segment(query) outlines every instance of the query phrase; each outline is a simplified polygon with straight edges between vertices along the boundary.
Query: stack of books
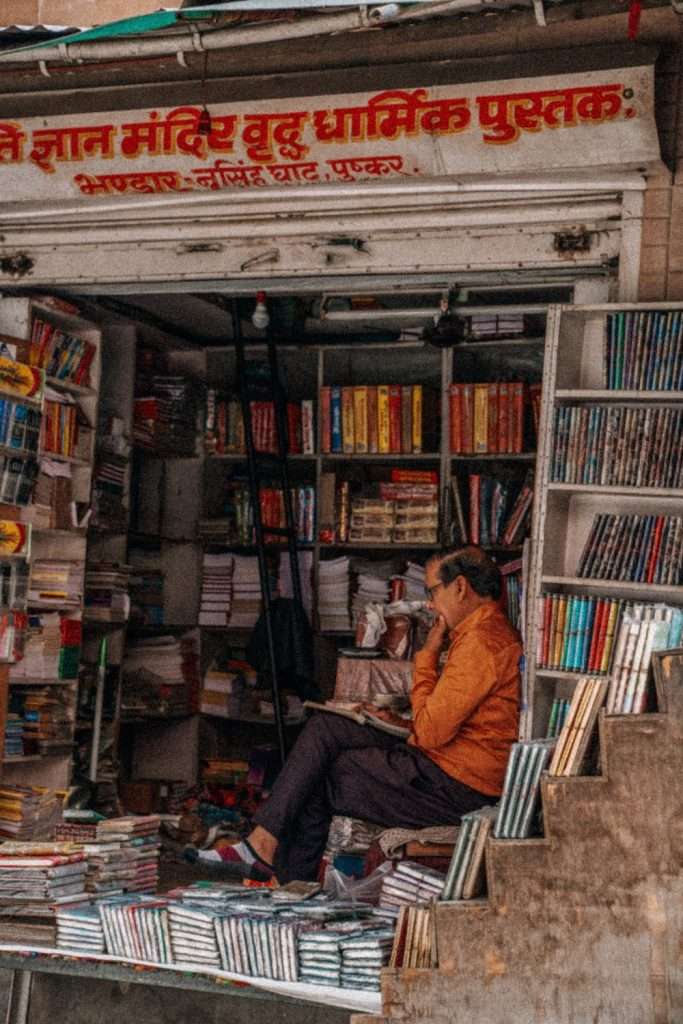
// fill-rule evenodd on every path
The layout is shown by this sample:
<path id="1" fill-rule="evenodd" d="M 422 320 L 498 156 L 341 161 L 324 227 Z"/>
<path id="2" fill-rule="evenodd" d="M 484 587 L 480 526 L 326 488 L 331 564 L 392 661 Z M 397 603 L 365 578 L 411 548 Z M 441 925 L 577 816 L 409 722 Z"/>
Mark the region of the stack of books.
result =
<path id="1" fill-rule="evenodd" d="M 71 907 L 57 907 L 56 912 L 57 933 L 56 944 L 57 948 L 85 954 L 100 954 L 105 952 L 105 944 L 98 906 L 90 905 Z"/>
<path id="2" fill-rule="evenodd" d="M 111 452 L 100 447 L 97 454 L 93 474 L 91 498 L 92 514 L 91 525 L 101 530 L 126 530 L 128 523 L 128 510 L 125 504 L 125 485 L 128 461 L 126 456 Z"/>
<path id="3" fill-rule="evenodd" d="M 57 939 L 56 906 L 73 906 L 86 903 L 88 899 L 85 889 L 87 862 L 85 854 L 74 851 L 73 847 L 50 843 L 39 844 L 14 842 L 3 844 L 0 850 L 0 941 L 54 945 Z"/>
<path id="4" fill-rule="evenodd" d="M 524 451 L 525 431 L 525 408 L 531 403 L 534 421 L 537 428 L 540 409 L 541 384 L 527 386 L 522 382 L 456 383 L 449 386 L 449 421 L 450 451 L 455 454 L 515 454 Z"/>
<path id="5" fill-rule="evenodd" d="M 641 312 L 633 311 L 621 311 L 606 316 L 606 334 L 604 368 L 604 387 L 611 390 L 680 390 L 683 386 L 683 319 L 680 311 L 659 312 L 650 310 Z"/>
<path id="6" fill-rule="evenodd" d="M 0 785 L 0 838 L 20 841 L 35 839 L 50 835 L 60 818 L 65 793 L 41 787 Z"/>
<path id="7" fill-rule="evenodd" d="M 38 451 L 40 438 L 41 414 L 39 409 L 8 398 L 0 398 L 0 445 L 15 450 L 17 454 L 34 453 Z"/>
<path id="8" fill-rule="evenodd" d="M 357 454 L 371 453 L 418 454 L 423 451 L 423 385 L 339 386 L 323 387 L 320 394 L 321 452 Z"/>
<path id="9" fill-rule="evenodd" d="M 28 598 L 29 605 L 36 607 L 47 606 L 69 606 L 80 607 L 83 595 L 82 576 L 83 567 L 81 562 L 53 559 L 34 559 L 31 565 Z"/>
<path id="10" fill-rule="evenodd" d="M 449 867 L 441 896 L 442 900 L 462 900 L 470 899 L 481 894 L 485 889 L 484 862 L 486 840 L 496 820 L 498 807 L 485 807 L 474 812 L 463 815 L 460 829 Z"/>
<path id="11" fill-rule="evenodd" d="M 28 680 L 76 679 L 78 675 L 82 633 L 82 624 L 80 620 L 57 612 L 45 612 L 28 616 L 24 639 L 23 656 L 11 669 L 10 680 Z"/>
<path id="12" fill-rule="evenodd" d="M 672 649 L 680 647 L 683 628 L 683 610 L 668 605 L 639 603 L 625 607 L 618 629 L 607 699 L 607 712 L 611 714 L 636 714 L 644 712 L 650 704 L 650 670 L 653 651 Z"/>
<path id="13" fill-rule="evenodd" d="M 507 312 L 505 313 L 487 313 L 473 314 L 466 317 L 466 336 L 473 340 L 481 340 L 511 337 L 519 337 L 525 333 L 526 325 L 525 316 L 521 313 Z"/>
<path id="14" fill-rule="evenodd" d="M 22 714 L 10 711 L 7 715 L 5 724 L 4 755 L 5 758 L 19 757 L 24 754 L 23 735 L 24 729 L 24 722 Z M 10 708 L 14 703 L 10 698 Z"/>
<path id="15" fill-rule="evenodd" d="M 261 612 L 262 603 L 260 579 L 258 565 L 258 559 L 254 556 L 234 555 L 234 566 L 232 580 L 232 598 L 229 625 L 234 628 L 250 629 L 254 626 Z"/>
<path id="16" fill-rule="evenodd" d="M 133 887 L 136 875 L 133 852 L 123 846 L 122 842 L 110 841 L 96 838 L 83 844 L 81 848 L 88 858 L 88 868 L 85 884 L 86 891 L 93 897 L 109 894 L 120 894 Z"/>
<path id="17" fill-rule="evenodd" d="M 354 559 L 352 563 L 352 568 L 356 576 L 356 587 L 352 600 L 351 609 L 352 625 L 356 625 L 364 613 L 365 609 L 368 604 L 386 605 L 390 599 L 390 588 L 389 581 L 393 571 L 393 564 L 386 562 L 373 563 Z"/>
<path id="18" fill-rule="evenodd" d="M 358 497 L 351 500 L 350 511 L 350 530 L 347 539 L 352 543 L 391 544 L 395 522 L 395 509 L 393 501 L 386 501 L 379 498 Z"/>
<path id="19" fill-rule="evenodd" d="M 168 907 L 168 921 L 170 933 L 170 942 L 173 962 L 185 965 L 221 969 L 222 963 L 218 940 L 219 915 L 214 907 L 184 902 L 171 902 Z"/>
<path id="20" fill-rule="evenodd" d="M 401 599 L 410 602 L 423 602 L 425 599 L 425 566 L 408 560 L 404 573 L 400 577 L 404 585 Z"/>
<path id="21" fill-rule="evenodd" d="M 135 398 L 133 436 L 134 444 L 164 457 L 189 457 L 195 455 L 197 414 L 199 409 L 199 394 L 195 383 L 186 377 L 154 375 L 149 381 L 149 392 L 147 396 Z"/>
<path id="22" fill-rule="evenodd" d="M 408 544 L 436 544 L 438 537 L 439 515 L 438 492 L 438 474 L 434 471 L 392 470 L 392 482 L 380 483 L 379 488 L 380 497 L 394 502 L 394 525 L 392 539 L 395 543 Z"/>
<path id="23" fill-rule="evenodd" d="M 222 671 L 217 668 L 209 668 L 204 677 L 200 697 L 200 711 L 206 714 L 229 718 L 238 718 L 242 712 L 244 685 L 244 678 L 240 672 Z"/>
<path id="24" fill-rule="evenodd" d="M 90 562 L 86 565 L 85 580 L 84 615 L 87 620 L 102 622 L 126 622 L 130 614 L 130 600 L 128 585 L 131 566 L 113 562 Z"/>
<path id="25" fill-rule="evenodd" d="M 145 816 L 130 816 L 104 820 L 97 825 L 97 841 L 109 844 L 118 843 L 121 849 L 129 854 L 133 872 L 133 876 L 124 887 L 128 892 L 143 893 L 156 893 L 159 878 L 160 820 L 156 814 Z"/>
<path id="26" fill-rule="evenodd" d="M 439 899 L 442 894 L 446 878 L 443 873 L 415 862 L 405 860 L 398 863 L 394 871 L 387 875 L 383 880 L 379 900 L 380 907 L 384 909 L 391 908 L 398 908 L 406 904 L 416 903 Z"/>
<path id="27" fill-rule="evenodd" d="M 562 725 L 548 770 L 549 774 L 555 776 L 575 776 L 581 773 L 594 734 L 599 712 L 604 703 L 607 692 L 608 682 L 603 678 L 592 679 L 587 676 L 578 680 L 568 713 Z"/>
<path id="28" fill-rule="evenodd" d="M 677 440 L 683 427 L 683 411 L 670 406 L 662 407 L 604 406 L 596 405 L 562 406 L 554 410 L 554 447 L 549 476 L 552 482 L 642 487 L 679 488 L 683 480 L 683 462 Z"/>
<path id="29" fill-rule="evenodd" d="M 596 514 L 577 567 L 577 577 L 620 580 L 676 586 L 681 582 L 681 564 L 683 556 L 683 517 L 662 515 L 618 514 Z"/>
<path id="30" fill-rule="evenodd" d="M 23 704 L 23 749 L 25 754 L 35 754 L 54 756 L 71 754 L 73 746 L 73 694 L 68 688 L 51 686 L 39 688 L 26 688 L 20 693 L 15 693 L 12 697 L 21 699 Z"/>
<path id="31" fill-rule="evenodd" d="M 218 554 L 205 553 L 203 557 L 201 598 L 200 602 L 199 625 L 213 625 L 226 626 L 230 621 L 232 606 L 233 590 L 234 556 L 226 553 Z"/>
<path id="32" fill-rule="evenodd" d="M 351 620 L 349 612 L 350 584 L 350 560 L 343 556 L 336 559 L 321 561 L 319 565 L 318 580 L 318 613 L 320 630 L 324 632 L 340 632 L 349 631 L 351 627 Z"/>
<path id="33" fill-rule="evenodd" d="M 555 742 L 554 738 L 521 742 L 513 744 L 508 762 L 502 795 L 493 832 L 496 839 L 526 838 L 533 832 L 540 793 L 540 780 L 552 753 Z"/>
<path id="34" fill-rule="evenodd" d="M 129 549 L 129 558 L 131 566 L 128 584 L 130 599 L 130 618 L 132 623 L 139 625 L 161 625 L 164 621 L 164 575 L 160 568 L 160 552 L 137 549 Z"/>
<path id="35" fill-rule="evenodd" d="M 394 927 L 384 927 L 350 935 L 339 942 L 339 948 L 341 952 L 341 987 L 370 991 L 380 991 L 380 973 L 383 967 L 388 965 L 394 941 Z"/>
<path id="36" fill-rule="evenodd" d="M 36 317 L 32 324 L 29 354 L 29 365 L 45 369 L 46 376 L 88 387 L 90 369 L 97 350 L 93 343 L 65 332 L 48 322 Z"/>
<path id="37" fill-rule="evenodd" d="M 122 668 L 122 715 L 129 717 L 162 717 L 182 715 L 189 713 L 192 698 L 192 688 L 196 684 L 191 654 L 183 640 L 173 636 L 131 638 L 127 643 Z"/>

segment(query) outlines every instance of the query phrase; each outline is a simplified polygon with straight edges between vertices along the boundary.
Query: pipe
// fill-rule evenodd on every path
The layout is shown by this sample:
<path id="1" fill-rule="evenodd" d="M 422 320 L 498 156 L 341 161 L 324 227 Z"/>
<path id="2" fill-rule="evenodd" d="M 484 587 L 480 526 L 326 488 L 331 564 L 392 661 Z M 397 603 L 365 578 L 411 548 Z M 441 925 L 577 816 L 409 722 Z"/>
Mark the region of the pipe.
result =
<path id="1" fill-rule="evenodd" d="M 39 49 L 21 50 L 0 54 L 0 63 L 30 63 L 52 60 L 80 62 L 86 60 L 112 60 L 122 58 L 176 55 L 184 51 L 229 49 L 233 47 L 264 44 L 292 39 L 350 31 L 371 27 L 364 7 L 354 11 L 311 18 L 297 22 L 276 22 L 240 29 L 225 29 L 202 33 L 198 41 L 189 29 L 181 35 L 177 34 L 150 37 L 137 40 L 101 42 L 65 43 Z"/>

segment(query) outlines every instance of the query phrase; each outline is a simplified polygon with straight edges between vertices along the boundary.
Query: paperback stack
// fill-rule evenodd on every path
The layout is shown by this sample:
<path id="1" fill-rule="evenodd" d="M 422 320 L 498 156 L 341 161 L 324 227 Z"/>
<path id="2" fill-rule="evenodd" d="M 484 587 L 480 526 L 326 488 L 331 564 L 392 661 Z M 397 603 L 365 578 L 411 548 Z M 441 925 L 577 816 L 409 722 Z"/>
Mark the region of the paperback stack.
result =
<path id="1" fill-rule="evenodd" d="M 29 688 L 23 695 L 23 745 L 25 754 L 38 754 L 46 756 L 53 756 L 71 754 L 73 746 L 73 694 L 67 687 Z"/>
<path id="2" fill-rule="evenodd" d="M 57 948 L 87 954 L 97 954 L 105 952 L 105 944 L 99 910 L 97 906 L 88 905 L 72 907 L 57 907 L 56 913 L 57 931 Z"/>
<path id="3" fill-rule="evenodd" d="M 653 651 L 676 648 L 680 646 L 683 629 L 683 613 L 682 609 L 660 604 L 637 604 L 625 608 L 618 631 L 607 699 L 607 713 L 612 714 L 642 713 L 648 706 L 649 693 L 648 682 Z"/>
<path id="4" fill-rule="evenodd" d="M 396 870 L 386 876 L 382 883 L 379 901 L 379 905 L 384 909 L 389 908 L 398 908 L 406 904 L 422 902 L 439 899 L 442 893 L 446 877 L 443 873 L 408 860 L 397 863 Z"/>
<path id="5" fill-rule="evenodd" d="M 130 612 L 130 599 L 128 591 L 128 583 L 131 566 L 112 562 L 91 562 L 86 565 L 84 611 L 85 618 L 92 621 L 111 622 L 126 622 Z"/>
<path id="6" fill-rule="evenodd" d="M 234 556 L 230 554 L 214 554 L 204 553 L 203 560 L 202 585 L 199 618 L 199 625 L 227 625 L 230 621 L 232 605 L 233 590 Z"/>
<path id="7" fill-rule="evenodd" d="M 82 580 L 82 563 L 55 559 L 35 559 L 31 564 L 28 599 L 30 605 L 37 607 L 71 606 L 80 607 L 83 593 Z"/>
<path id="8" fill-rule="evenodd" d="M 110 894 L 119 894 L 130 889 L 134 886 L 136 875 L 133 852 L 120 842 L 115 840 L 110 842 L 96 837 L 95 841 L 84 843 L 81 848 L 88 858 L 88 869 L 85 886 L 89 894 L 94 897 Z"/>
<path id="9" fill-rule="evenodd" d="M 320 630 L 332 632 L 350 632 L 351 622 L 349 611 L 350 579 L 350 560 L 346 557 L 342 556 L 336 559 L 321 561 L 319 565 L 318 586 L 318 610 Z"/>
<path id="10" fill-rule="evenodd" d="M 133 876 L 124 887 L 129 892 L 155 892 L 158 885 L 158 867 L 160 844 L 159 834 L 160 820 L 157 815 L 133 816 L 103 820 L 97 827 L 97 842 L 118 843 L 121 849 L 129 853 Z"/>
<path id="11" fill-rule="evenodd" d="M 160 567 L 160 552 L 133 549 L 128 552 L 131 566 L 128 584 L 130 597 L 130 618 L 132 623 L 142 625 L 162 625 L 164 620 L 164 604 L 163 593 L 164 575 Z"/>
<path id="12" fill-rule="evenodd" d="M 186 714 L 190 710 L 192 689 L 195 681 L 190 675 L 191 662 L 188 658 L 186 648 L 193 640 L 169 636 L 130 639 L 127 645 L 122 668 L 122 713 L 133 715 L 165 716 Z"/>
<path id="13" fill-rule="evenodd" d="M 233 586 L 230 620 L 231 628 L 249 629 L 254 626 L 260 614 L 262 605 L 260 580 L 257 557 L 253 556 L 234 555 Z"/>
<path id="14" fill-rule="evenodd" d="M 577 576 L 586 578 L 620 580 L 677 586 L 680 582 L 683 551 L 683 516 L 600 514 L 594 517 L 593 525 L 581 555 L 577 569 Z"/>
<path id="15" fill-rule="evenodd" d="M 313 604 L 312 574 L 313 564 L 313 551 L 297 551 L 302 602 L 310 622 L 312 616 Z M 279 558 L 278 588 L 280 597 L 293 598 L 294 594 L 291 573 L 291 565 L 288 553 L 281 552 Z"/>
<path id="16" fill-rule="evenodd" d="M 484 888 L 484 856 L 487 837 L 497 817 L 498 807 L 485 807 L 474 812 L 464 815 L 441 896 L 441 900 L 452 900 L 469 899 L 480 894 Z"/>
<path id="17" fill-rule="evenodd" d="M 394 937 L 394 928 L 384 928 L 375 930 L 368 930 L 360 934 L 352 934 L 340 941 L 339 946 L 341 953 L 341 987 L 373 991 L 380 991 L 380 971 L 388 964 L 392 949 Z"/>
<path id="18" fill-rule="evenodd" d="M 17 841 L 35 839 L 50 835 L 60 817 L 64 792 L 30 786 L 4 786 L 0 787 L 0 837 L 13 839 Z"/>
<path id="19" fill-rule="evenodd" d="M 400 598 L 408 602 L 423 602 L 425 599 L 425 567 L 414 562 L 408 561 L 404 572 L 401 578 L 404 582 L 404 591 Z"/>
<path id="20" fill-rule="evenodd" d="M 580 774 L 594 733 L 599 712 L 604 702 L 608 684 L 606 679 L 582 677 L 577 683 L 568 714 L 561 730 L 548 770 L 550 775 L 559 776 L 570 776 Z"/>
<path id="21" fill-rule="evenodd" d="M 552 753 L 556 741 L 547 739 L 522 742 L 513 744 L 508 762 L 502 795 L 493 833 L 496 839 L 526 838 L 531 834 L 540 793 L 540 779 Z"/>
<path id="22" fill-rule="evenodd" d="M 200 711 L 205 714 L 229 718 L 238 718 L 243 709 L 244 678 L 240 672 L 224 671 L 215 667 L 210 667 L 205 674 L 200 695 Z"/>
<path id="23" fill-rule="evenodd" d="M 31 614 L 28 618 L 22 659 L 12 666 L 10 680 L 30 680 L 75 679 L 78 674 L 82 629 L 81 620 L 54 613 Z"/>
<path id="24" fill-rule="evenodd" d="M 368 498 L 358 497 L 351 501 L 349 541 L 353 543 L 390 544 L 392 540 L 395 523 L 395 509 L 394 502 L 377 498 Z"/>
<path id="25" fill-rule="evenodd" d="M 390 591 L 389 582 L 394 566 L 390 563 L 373 563 L 353 559 L 351 565 L 352 569 L 356 575 L 356 589 L 352 599 L 351 610 L 352 623 L 355 627 L 365 610 L 367 604 L 385 605 L 390 600 Z"/>
<path id="26" fill-rule="evenodd" d="M 57 906 L 73 906 L 87 902 L 85 879 L 87 864 L 85 854 L 62 844 L 5 843 L 0 849 L 0 940 L 7 942 L 24 942 L 28 944 L 55 944 L 57 936 L 55 911 Z"/>
<path id="27" fill-rule="evenodd" d="M 222 964 L 217 935 L 218 926 L 216 909 L 211 906 L 182 902 L 171 902 L 168 907 L 168 921 L 172 954 L 172 962 L 190 966 L 198 966 L 220 969 Z"/>

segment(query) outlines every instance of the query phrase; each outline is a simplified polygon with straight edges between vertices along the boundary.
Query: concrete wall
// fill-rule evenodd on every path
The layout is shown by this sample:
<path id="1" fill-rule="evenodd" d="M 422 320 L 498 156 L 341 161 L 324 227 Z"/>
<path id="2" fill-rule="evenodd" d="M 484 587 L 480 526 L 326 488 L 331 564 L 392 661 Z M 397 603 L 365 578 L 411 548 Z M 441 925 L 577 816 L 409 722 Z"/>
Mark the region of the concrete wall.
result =
<path id="1" fill-rule="evenodd" d="M 81 27 L 88 27 L 107 22 L 150 12 L 158 9 L 162 5 L 156 0 L 2 0 L 0 7 L 0 23 L 4 25 L 37 25 L 42 24 Z"/>

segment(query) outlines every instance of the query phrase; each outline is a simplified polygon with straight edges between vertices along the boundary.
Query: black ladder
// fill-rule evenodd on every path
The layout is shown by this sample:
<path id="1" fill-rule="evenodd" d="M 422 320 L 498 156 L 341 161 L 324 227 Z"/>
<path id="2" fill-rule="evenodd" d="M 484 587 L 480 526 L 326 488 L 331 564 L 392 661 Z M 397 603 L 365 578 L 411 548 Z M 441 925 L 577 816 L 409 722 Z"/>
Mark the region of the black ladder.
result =
<path id="1" fill-rule="evenodd" d="M 300 605 L 302 598 L 297 547 L 297 534 L 293 511 L 288 466 L 288 429 L 285 392 L 279 372 L 276 343 L 269 325 L 266 334 L 266 348 L 269 372 L 266 381 L 250 374 L 250 365 L 247 359 L 237 299 L 232 299 L 232 323 L 240 401 L 244 425 L 249 487 L 267 640 L 272 696 L 280 757 L 283 764 L 286 756 L 286 746 L 273 627 L 273 607 L 274 597 L 267 565 L 260 497 L 261 487 L 266 478 L 271 483 L 275 478 L 282 491 L 286 526 L 278 528 L 267 526 L 265 532 L 286 539 L 291 573 L 294 600 Z M 254 442 L 251 415 L 251 401 L 264 397 L 265 389 L 274 407 L 276 454 L 257 451 Z"/>

